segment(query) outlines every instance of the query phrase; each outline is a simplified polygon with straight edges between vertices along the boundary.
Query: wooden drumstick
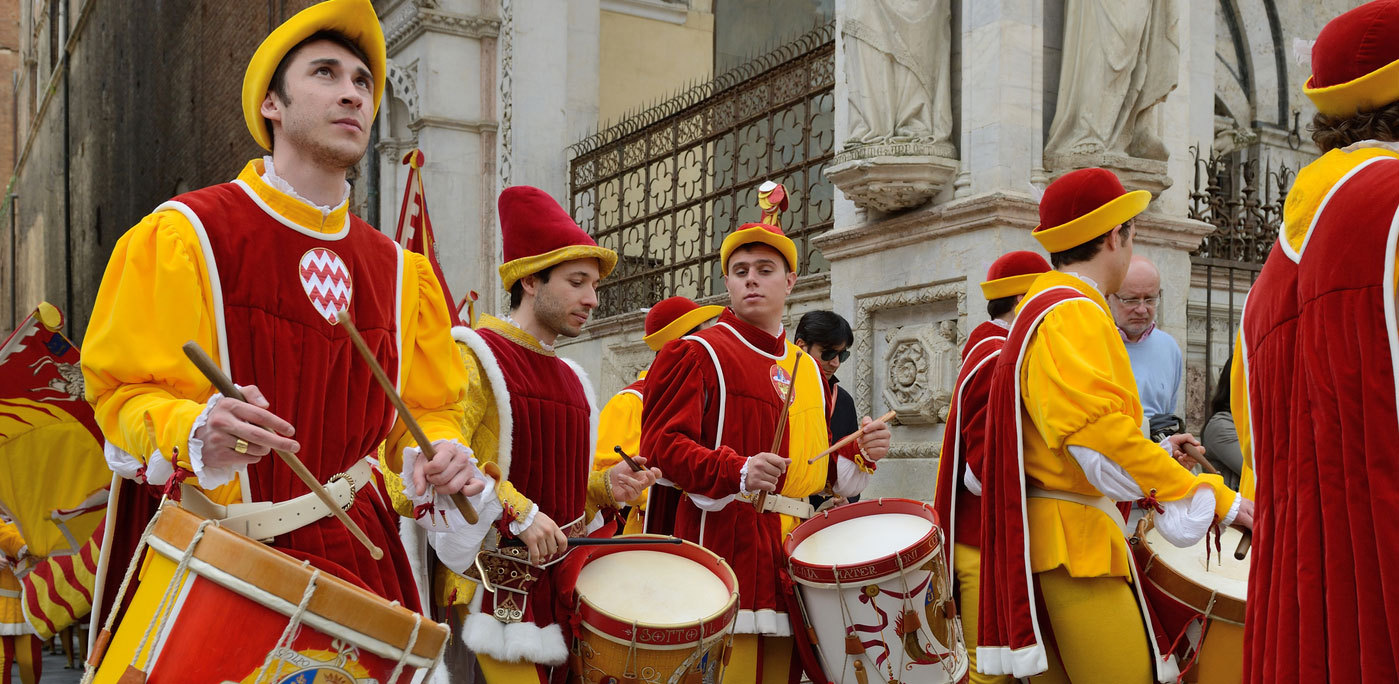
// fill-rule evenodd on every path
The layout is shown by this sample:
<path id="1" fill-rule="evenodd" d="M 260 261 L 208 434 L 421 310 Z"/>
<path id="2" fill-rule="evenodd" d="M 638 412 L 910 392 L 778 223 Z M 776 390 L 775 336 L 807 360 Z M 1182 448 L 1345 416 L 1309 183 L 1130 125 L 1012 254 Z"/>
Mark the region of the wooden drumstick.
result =
<path id="1" fill-rule="evenodd" d="M 808 464 L 813 464 L 819 460 L 857 440 L 863 432 L 862 428 L 842 438 L 825 450 L 808 460 Z M 897 412 L 891 410 L 874 421 L 888 423 L 896 418 Z"/>
<path id="2" fill-rule="evenodd" d="M 354 325 L 347 311 L 342 310 L 337 313 L 337 320 L 346 331 L 380 386 L 387 396 L 407 428 L 416 441 L 424 457 L 430 459 L 434 456 L 434 450 L 426 434 L 411 414 L 386 374 Z M 479 516 L 469 500 L 458 491 L 450 495 L 453 502 L 467 523 L 473 525 L 478 522 Z"/>
<path id="3" fill-rule="evenodd" d="M 1244 560 L 1250 550 L 1252 539 L 1251 530 L 1242 530 L 1242 535 L 1234 553 L 1235 560 Z"/>
<path id="4" fill-rule="evenodd" d="M 1218 475 L 1219 471 L 1213 466 L 1205 456 L 1205 452 L 1202 448 L 1189 443 L 1181 444 L 1181 448 L 1201 465 L 1202 470 L 1208 474 Z"/>
<path id="5" fill-rule="evenodd" d="M 792 375 L 775 430 L 774 438 L 770 452 L 776 454 L 780 446 L 795 393 L 796 382 L 800 367 L 800 362 L 804 354 L 799 350 L 796 354 Z M 753 504 L 759 513 L 763 512 L 768 492 L 763 490 Z"/>
<path id="6" fill-rule="evenodd" d="M 331 512 L 369 552 L 373 559 L 380 560 L 383 556 L 382 550 L 373 544 L 361 528 L 350 518 L 332 496 L 296 455 L 282 450 L 273 450 L 296 475 L 321 501 Z M 214 386 L 224 396 L 246 403 L 246 398 L 240 390 L 213 360 L 194 341 L 188 341 L 182 348 L 189 359 Z"/>
<path id="7" fill-rule="evenodd" d="M 626 462 L 633 472 L 641 472 L 644 468 L 641 466 L 624 451 L 620 445 L 614 445 L 614 451 Z"/>

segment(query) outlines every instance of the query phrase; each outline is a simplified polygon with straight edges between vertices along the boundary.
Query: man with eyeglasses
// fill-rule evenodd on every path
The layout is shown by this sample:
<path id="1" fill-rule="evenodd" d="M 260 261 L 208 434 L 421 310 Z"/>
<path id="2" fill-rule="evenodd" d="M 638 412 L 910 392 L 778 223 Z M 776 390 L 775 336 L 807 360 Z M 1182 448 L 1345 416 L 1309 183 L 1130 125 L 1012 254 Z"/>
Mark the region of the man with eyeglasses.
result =
<path id="1" fill-rule="evenodd" d="M 1183 431 L 1183 422 L 1179 417 L 1180 390 L 1183 380 L 1183 359 L 1181 350 L 1175 339 L 1155 324 L 1161 296 L 1161 277 L 1158 269 L 1145 257 L 1133 256 L 1122 286 L 1107 299 L 1130 360 L 1143 410 L 1150 425 L 1150 434 L 1155 442 Z"/>

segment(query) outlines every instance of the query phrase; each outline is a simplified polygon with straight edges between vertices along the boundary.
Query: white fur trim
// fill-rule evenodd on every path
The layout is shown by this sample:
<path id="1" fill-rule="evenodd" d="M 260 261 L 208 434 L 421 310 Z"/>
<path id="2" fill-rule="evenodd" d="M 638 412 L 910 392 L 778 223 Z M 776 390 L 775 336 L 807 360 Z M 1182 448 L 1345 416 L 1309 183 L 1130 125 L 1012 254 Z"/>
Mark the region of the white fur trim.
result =
<path id="1" fill-rule="evenodd" d="M 429 609 L 431 605 L 429 594 L 430 578 L 427 572 L 428 562 L 428 553 L 426 540 L 426 531 L 419 527 L 411 518 L 399 517 L 399 536 L 408 560 L 424 615 L 431 617 Z"/>
<path id="2" fill-rule="evenodd" d="M 502 371 L 499 364 L 490 348 L 477 332 L 465 326 L 457 326 L 452 329 L 453 339 L 468 346 L 482 366 L 493 394 L 498 414 L 499 423 L 498 430 L 499 434 L 496 464 L 500 469 L 502 478 L 508 480 L 513 446 L 513 414 L 511 408 L 509 391 Z"/>
<path id="3" fill-rule="evenodd" d="M 588 452 L 590 460 L 588 472 L 592 471 L 593 461 L 595 457 L 599 431 L 599 419 L 600 413 L 596 397 L 596 393 L 585 370 L 577 363 L 570 359 L 562 357 L 558 357 L 575 372 L 583 389 L 589 409 L 590 421 L 590 436 L 588 446 Z"/>
<path id="4" fill-rule="evenodd" d="M 542 628 L 530 623 L 523 622 L 506 625 L 498 621 L 492 616 L 480 613 L 472 613 L 467 616 L 462 629 L 463 643 L 474 652 L 486 655 L 503 662 L 527 662 L 550 666 L 561 665 L 567 661 L 568 651 L 559 625 L 552 625 Z"/>

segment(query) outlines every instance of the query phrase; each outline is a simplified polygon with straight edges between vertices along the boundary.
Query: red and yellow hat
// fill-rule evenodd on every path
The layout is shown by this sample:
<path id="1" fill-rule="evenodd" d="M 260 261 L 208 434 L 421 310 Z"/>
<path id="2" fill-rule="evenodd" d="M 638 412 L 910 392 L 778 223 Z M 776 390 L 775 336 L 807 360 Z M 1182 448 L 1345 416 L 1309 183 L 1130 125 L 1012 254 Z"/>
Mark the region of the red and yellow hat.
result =
<path id="1" fill-rule="evenodd" d="M 1034 252 L 1026 251 L 1015 251 L 1003 255 L 994 262 L 988 271 L 987 280 L 980 284 L 984 297 L 989 300 L 1026 294 L 1034 280 L 1042 274 L 1053 270 L 1044 257 Z"/>
<path id="2" fill-rule="evenodd" d="M 1353 116 L 1360 111 L 1375 109 L 1399 100 L 1399 0 L 1375 0 L 1338 16 L 1327 24 L 1319 34 L 1312 50 L 1313 73 L 1304 86 L 1304 91 L 1322 114 L 1343 117 Z"/>
<path id="3" fill-rule="evenodd" d="M 503 238 L 504 263 L 498 268 L 505 289 L 509 290 L 519 279 L 566 261 L 590 257 L 599 260 L 599 277 L 606 277 L 615 267 L 618 257 L 614 251 L 599 246 L 561 207 L 551 196 L 540 189 L 528 186 L 516 186 L 504 189 L 498 200 L 498 212 Z"/>
<path id="4" fill-rule="evenodd" d="M 321 31 L 333 31 L 343 34 L 361 48 L 368 60 L 368 67 L 373 77 L 374 114 L 376 115 L 384 90 L 387 69 L 386 46 L 380 23 L 370 0 L 326 0 L 299 12 L 275 29 L 257 48 L 246 70 L 242 88 L 242 106 L 246 126 L 256 142 L 270 152 L 272 141 L 267 122 L 260 112 L 261 105 L 267 95 L 273 75 L 289 51 L 304 40 Z"/>
<path id="5" fill-rule="evenodd" d="M 759 188 L 759 204 L 762 211 L 762 222 L 745 224 L 725 238 L 720 249 L 722 273 L 727 276 L 727 264 L 732 253 L 744 245 L 758 243 L 769 245 L 782 254 L 792 272 L 798 272 L 798 253 L 795 243 L 781 230 L 780 213 L 788 208 L 788 197 L 783 185 L 766 180 Z"/>
<path id="6" fill-rule="evenodd" d="M 1150 193 L 1142 190 L 1127 192 L 1115 174 L 1103 168 L 1087 168 L 1068 173 L 1056 180 L 1047 187 L 1039 205 L 1040 223 L 1032 233 L 1048 253 L 1062 252 L 1092 240 L 1144 211 L 1151 199 Z"/>
<path id="7" fill-rule="evenodd" d="M 688 298 L 681 296 L 674 296 L 661 301 L 652 307 L 647 313 L 644 326 L 645 334 L 643 340 L 653 351 L 659 351 L 667 342 L 677 339 L 704 322 L 718 316 L 724 310 L 722 306 L 700 306 Z"/>

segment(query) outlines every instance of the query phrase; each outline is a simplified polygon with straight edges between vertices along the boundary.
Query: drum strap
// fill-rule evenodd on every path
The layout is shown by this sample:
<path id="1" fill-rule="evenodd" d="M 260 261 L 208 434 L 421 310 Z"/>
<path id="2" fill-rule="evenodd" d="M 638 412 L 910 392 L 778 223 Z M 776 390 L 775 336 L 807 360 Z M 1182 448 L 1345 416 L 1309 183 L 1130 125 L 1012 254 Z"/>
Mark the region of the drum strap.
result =
<path id="1" fill-rule="evenodd" d="M 815 508 L 806 500 L 769 493 L 764 499 L 762 512 L 774 512 L 791 516 L 803 520 L 811 518 L 815 515 Z M 735 498 L 744 501 L 748 501 L 757 499 L 756 494 L 747 496 L 741 495 Z"/>
<path id="2" fill-rule="evenodd" d="M 1109 498 L 1105 496 L 1092 496 L 1057 490 L 1049 490 L 1027 485 L 1027 497 L 1036 498 L 1052 499 L 1076 503 L 1097 509 L 1105 514 L 1121 531 L 1124 537 L 1129 536 L 1125 520 Z"/>
<path id="3" fill-rule="evenodd" d="M 221 527 L 256 540 L 267 541 L 331 516 L 331 512 L 315 494 L 310 493 L 285 501 L 222 505 L 213 502 L 197 487 L 181 483 L 182 493 L 181 507 L 206 519 L 218 520 Z M 353 504 L 357 493 L 374 479 L 370 461 L 362 459 L 348 471 L 330 478 L 324 485 L 338 504 L 347 511 Z"/>

